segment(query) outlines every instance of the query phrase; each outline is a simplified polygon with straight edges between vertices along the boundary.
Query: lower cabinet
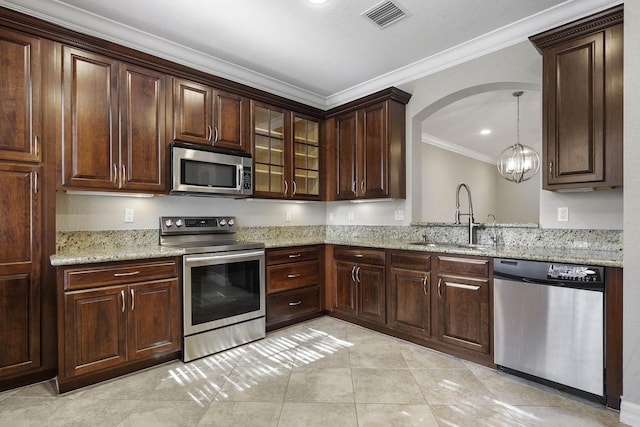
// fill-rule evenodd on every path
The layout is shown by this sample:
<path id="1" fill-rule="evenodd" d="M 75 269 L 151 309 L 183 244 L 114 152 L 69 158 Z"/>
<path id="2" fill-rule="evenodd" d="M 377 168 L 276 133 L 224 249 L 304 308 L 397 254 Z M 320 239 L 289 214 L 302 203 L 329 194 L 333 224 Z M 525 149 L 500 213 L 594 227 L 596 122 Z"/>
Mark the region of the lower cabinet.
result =
<path id="1" fill-rule="evenodd" d="M 335 285 L 335 302 L 333 310 L 346 316 L 384 325 L 386 321 L 385 292 L 385 250 L 348 247 L 336 247 L 334 251 L 335 271 L 334 277 Z"/>
<path id="2" fill-rule="evenodd" d="M 143 262 L 126 262 L 58 267 L 59 305 L 59 345 L 60 351 L 58 381 L 59 392 L 63 392 L 168 360 L 176 358 L 180 352 L 181 308 L 179 288 L 180 273 L 178 259 L 165 259 Z"/>
<path id="3" fill-rule="evenodd" d="M 441 255 L 436 257 L 437 286 L 438 339 L 449 345 L 473 351 L 479 354 L 490 354 L 492 349 L 491 341 L 492 319 L 491 303 L 492 297 L 490 282 L 490 260 L 483 258 L 475 258 Z"/>
<path id="4" fill-rule="evenodd" d="M 408 333 L 418 337 L 430 338 L 431 334 L 431 257 L 428 253 L 405 251 L 391 251 L 388 257 L 390 265 L 388 279 L 388 326 L 392 329 Z"/>
<path id="5" fill-rule="evenodd" d="M 271 330 L 306 319 L 320 315 L 322 311 L 321 300 L 321 283 L 323 283 L 321 271 L 321 251 L 319 246 L 301 246 L 272 249 L 268 249 L 266 255 L 267 273 L 267 314 L 266 318 L 267 330 Z"/>

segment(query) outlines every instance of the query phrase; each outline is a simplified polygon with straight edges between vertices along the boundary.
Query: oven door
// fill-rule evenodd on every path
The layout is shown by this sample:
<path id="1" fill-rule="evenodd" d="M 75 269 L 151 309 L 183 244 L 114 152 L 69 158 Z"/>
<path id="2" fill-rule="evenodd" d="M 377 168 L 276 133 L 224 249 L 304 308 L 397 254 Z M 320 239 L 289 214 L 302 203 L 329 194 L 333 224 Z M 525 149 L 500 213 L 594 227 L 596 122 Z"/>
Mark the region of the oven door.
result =
<path id="1" fill-rule="evenodd" d="M 265 259 L 264 250 L 249 250 L 202 254 L 185 255 L 183 259 L 184 289 L 183 321 L 185 335 L 190 335 L 265 316 Z"/>

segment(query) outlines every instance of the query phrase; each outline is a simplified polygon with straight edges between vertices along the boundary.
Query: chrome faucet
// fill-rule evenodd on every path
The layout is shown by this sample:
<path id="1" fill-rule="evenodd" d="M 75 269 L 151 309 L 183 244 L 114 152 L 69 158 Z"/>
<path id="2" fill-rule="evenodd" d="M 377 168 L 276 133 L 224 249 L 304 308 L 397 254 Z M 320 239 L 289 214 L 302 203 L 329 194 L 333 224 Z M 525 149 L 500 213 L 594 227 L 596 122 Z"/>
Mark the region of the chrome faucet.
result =
<path id="1" fill-rule="evenodd" d="M 456 191 L 456 203 L 455 220 L 455 224 L 461 224 L 460 220 L 460 216 L 469 216 L 469 245 L 475 245 L 474 230 L 479 224 L 474 221 L 473 207 L 472 202 L 471 193 L 469 187 L 463 182 L 458 185 Z M 460 202 L 459 198 L 461 188 L 464 188 L 466 190 L 468 197 L 469 213 L 460 213 Z"/>

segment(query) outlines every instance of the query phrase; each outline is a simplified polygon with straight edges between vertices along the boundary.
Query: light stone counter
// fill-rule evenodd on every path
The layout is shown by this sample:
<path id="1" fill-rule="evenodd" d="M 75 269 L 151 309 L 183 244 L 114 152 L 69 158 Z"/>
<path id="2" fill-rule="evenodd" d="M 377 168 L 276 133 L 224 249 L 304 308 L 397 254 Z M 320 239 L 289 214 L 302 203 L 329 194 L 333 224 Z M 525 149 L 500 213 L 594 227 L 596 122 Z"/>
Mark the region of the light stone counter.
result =
<path id="1" fill-rule="evenodd" d="M 622 234 L 620 230 L 565 230 L 541 229 L 534 225 L 497 225 L 498 247 L 492 244 L 491 239 L 494 229 L 485 225 L 479 232 L 478 241 L 483 248 L 479 249 L 451 245 L 464 242 L 466 238 L 466 227 L 447 224 L 416 224 L 409 226 L 299 226 L 247 227 L 238 229 L 238 240 L 263 242 L 267 248 L 273 248 L 325 244 L 359 246 L 386 249 L 396 249 L 505 258 L 510 258 L 616 267 L 623 267 Z M 175 256 L 184 254 L 178 249 L 158 246 L 158 230 L 108 230 L 87 232 L 83 231 L 59 232 L 57 236 L 57 253 L 51 256 L 52 265 L 63 265 Z M 429 242 L 442 242 L 427 246 L 410 244 L 421 241 L 425 236 Z"/>

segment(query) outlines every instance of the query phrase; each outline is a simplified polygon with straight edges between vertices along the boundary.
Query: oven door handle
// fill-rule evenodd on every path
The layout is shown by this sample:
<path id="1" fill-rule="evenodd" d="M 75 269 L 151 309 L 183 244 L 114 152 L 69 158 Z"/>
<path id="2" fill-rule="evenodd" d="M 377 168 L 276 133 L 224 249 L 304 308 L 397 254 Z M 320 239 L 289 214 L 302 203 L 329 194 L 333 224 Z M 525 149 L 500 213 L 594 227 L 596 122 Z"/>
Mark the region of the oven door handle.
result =
<path id="1" fill-rule="evenodd" d="M 185 257 L 185 264 L 192 263 L 206 262 L 213 261 L 226 260 L 242 258 L 261 256 L 265 256 L 263 251 L 252 251 L 250 252 L 245 252 L 234 254 L 218 254 L 199 256 L 189 256 Z"/>

